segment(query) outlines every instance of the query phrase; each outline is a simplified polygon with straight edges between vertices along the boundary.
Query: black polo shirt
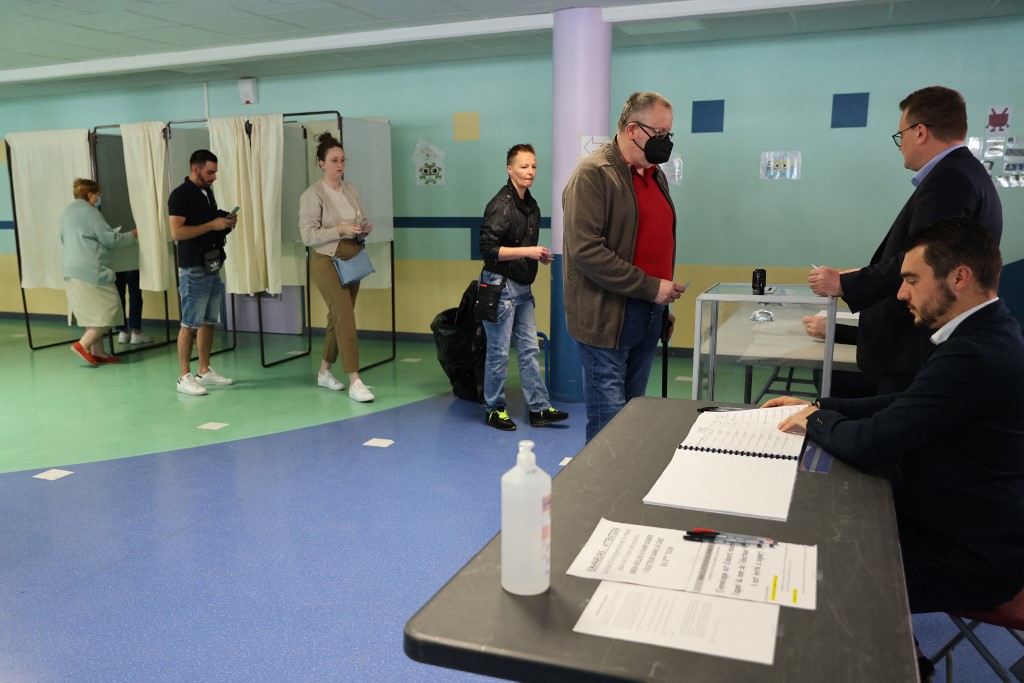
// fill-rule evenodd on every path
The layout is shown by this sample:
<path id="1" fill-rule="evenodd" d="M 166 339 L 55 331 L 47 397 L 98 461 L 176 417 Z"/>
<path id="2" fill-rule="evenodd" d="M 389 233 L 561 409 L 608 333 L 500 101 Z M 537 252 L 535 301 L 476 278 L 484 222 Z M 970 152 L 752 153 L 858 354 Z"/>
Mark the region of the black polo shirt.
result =
<path id="1" fill-rule="evenodd" d="M 218 209 L 212 188 L 201 189 L 186 177 L 183 183 L 170 193 L 168 201 L 169 215 L 184 217 L 186 226 L 200 226 L 219 217 L 229 216 L 227 212 Z M 221 255 L 221 259 L 225 259 L 224 246 L 226 236 L 232 229 L 221 231 L 211 231 L 192 239 L 178 240 L 178 265 L 183 268 L 203 266 L 203 253 L 219 248 Z"/>

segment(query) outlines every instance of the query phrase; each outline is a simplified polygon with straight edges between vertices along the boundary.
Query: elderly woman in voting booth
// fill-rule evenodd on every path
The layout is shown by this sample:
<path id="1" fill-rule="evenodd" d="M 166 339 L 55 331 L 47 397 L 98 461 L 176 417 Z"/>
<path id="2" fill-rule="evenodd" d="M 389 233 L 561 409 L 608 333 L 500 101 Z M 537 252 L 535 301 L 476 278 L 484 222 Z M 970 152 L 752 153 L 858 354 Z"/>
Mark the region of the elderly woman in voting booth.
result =
<path id="1" fill-rule="evenodd" d="M 74 181 L 73 188 L 74 201 L 64 210 L 61 220 L 62 264 L 68 304 L 69 323 L 87 327 L 83 336 L 70 347 L 73 352 L 92 366 L 120 361 L 104 351 L 102 340 L 108 329 L 123 320 L 121 303 L 115 285 L 115 274 L 108 264 L 111 249 L 137 243 L 137 229 L 125 234 L 111 227 L 100 213 L 101 195 L 99 184 L 92 180 L 79 178 Z"/>
<path id="2" fill-rule="evenodd" d="M 328 132 L 317 137 L 316 156 L 324 177 L 309 187 L 300 197 L 299 226 L 303 242 L 313 249 L 311 268 L 313 276 L 327 306 L 328 312 L 321 366 L 318 376 L 318 385 L 336 391 L 344 390 L 344 384 L 334 377 L 330 370 L 341 350 L 343 371 L 350 377 L 349 397 L 360 402 L 374 401 L 375 396 L 359 377 L 359 352 L 354 312 L 360 276 L 368 273 L 356 273 L 353 279 L 347 279 L 342 261 L 351 262 L 366 258 L 363 241 L 372 229 L 372 222 L 367 219 L 356 188 L 343 180 L 346 162 L 345 151 L 340 142 Z"/>

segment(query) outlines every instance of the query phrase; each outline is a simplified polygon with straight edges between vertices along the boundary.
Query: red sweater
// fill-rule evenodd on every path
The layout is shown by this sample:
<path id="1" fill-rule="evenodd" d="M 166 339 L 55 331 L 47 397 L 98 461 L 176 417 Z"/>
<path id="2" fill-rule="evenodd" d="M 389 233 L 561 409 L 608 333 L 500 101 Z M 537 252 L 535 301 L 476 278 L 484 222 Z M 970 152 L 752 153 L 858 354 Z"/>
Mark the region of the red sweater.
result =
<path id="1" fill-rule="evenodd" d="M 674 248 L 674 240 L 672 231 L 673 219 L 673 210 L 657 183 L 652 180 L 650 171 L 641 175 L 631 166 L 631 174 L 638 205 L 638 229 L 632 263 L 650 276 L 672 281 L 674 268 L 673 260 Z"/>

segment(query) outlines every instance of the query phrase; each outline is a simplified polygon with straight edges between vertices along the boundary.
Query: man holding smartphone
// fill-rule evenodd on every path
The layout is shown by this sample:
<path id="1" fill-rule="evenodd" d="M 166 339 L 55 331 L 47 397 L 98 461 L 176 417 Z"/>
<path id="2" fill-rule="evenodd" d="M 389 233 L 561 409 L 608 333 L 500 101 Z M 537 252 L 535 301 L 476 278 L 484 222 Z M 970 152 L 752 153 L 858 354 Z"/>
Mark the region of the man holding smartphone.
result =
<path id="1" fill-rule="evenodd" d="M 190 174 L 171 194 L 168 201 L 170 234 L 177 243 L 181 327 L 178 337 L 178 355 L 181 373 L 177 381 L 177 391 L 187 395 L 201 396 L 207 394 L 207 386 L 225 386 L 233 384 L 233 380 L 217 373 L 209 364 L 214 325 L 219 324 L 224 287 L 220 274 L 226 255 L 224 249 L 226 237 L 236 224 L 238 207 L 230 214 L 217 208 L 212 188 L 217 175 L 217 158 L 210 150 L 199 149 L 190 156 Z M 191 374 L 190 362 L 193 346 L 198 337 L 199 373 Z"/>

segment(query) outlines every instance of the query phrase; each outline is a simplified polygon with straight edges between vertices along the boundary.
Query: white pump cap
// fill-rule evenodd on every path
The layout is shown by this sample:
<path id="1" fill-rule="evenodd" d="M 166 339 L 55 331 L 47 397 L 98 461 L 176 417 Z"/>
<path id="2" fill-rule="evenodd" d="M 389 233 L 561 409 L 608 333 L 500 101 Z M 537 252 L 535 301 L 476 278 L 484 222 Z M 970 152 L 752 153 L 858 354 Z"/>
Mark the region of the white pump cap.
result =
<path id="1" fill-rule="evenodd" d="M 532 469 L 536 467 L 536 459 L 533 450 L 534 442 L 530 440 L 521 440 L 519 443 L 519 449 L 517 459 L 517 465 L 522 468 L 528 469 Z"/>

